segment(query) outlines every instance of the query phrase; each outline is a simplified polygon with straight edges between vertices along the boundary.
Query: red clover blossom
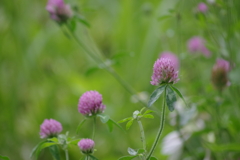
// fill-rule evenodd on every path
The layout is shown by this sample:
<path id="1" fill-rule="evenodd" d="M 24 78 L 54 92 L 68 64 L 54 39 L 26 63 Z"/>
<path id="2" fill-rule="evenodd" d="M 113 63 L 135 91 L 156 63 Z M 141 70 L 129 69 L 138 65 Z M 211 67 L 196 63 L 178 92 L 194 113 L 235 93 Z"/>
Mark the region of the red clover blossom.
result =
<path id="1" fill-rule="evenodd" d="M 170 52 L 162 52 L 160 56 L 160 58 L 168 58 L 172 61 L 175 71 L 178 70 L 179 70 L 179 61 L 178 57 L 174 54 Z"/>
<path id="2" fill-rule="evenodd" d="M 168 58 L 160 58 L 154 63 L 153 70 L 153 74 L 151 78 L 153 80 L 150 83 L 153 85 L 158 85 L 162 83 L 175 83 L 179 80 L 178 75 L 178 71 L 174 69 L 174 65 L 170 59 Z"/>
<path id="3" fill-rule="evenodd" d="M 96 91 L 90 91 L 86 92 L 80 97 L 78 105 L 78 111 L 84 115 L 87 116 L 97 115 L 96 114 L 104 112 L 105 108 L 106 108 L 104 104 L 102 102 L 102 95 L 100 94 Z"/>
<path id="4" fill-rule="evenodd" d="M 63 0 L 48 0 L 47 7 L 46 5 L 46 9 L 49 13 L 51 18 L 52 19 L 57 22 L 59 23 L 63 23 L 66 22 L 67 19 L 71 18 L 73 14 L 71 9 L 70 5 L 65 4 Z"/>
<path id="5" fill-rule="evenodd" d="M 57 136 L 57 134 L 58 134 L 62 131 L 62 127 L 61 123 L 53 119 L 45 119 L 43 123 L 41 124 L 40 129 L 40 134 L 41 138 L 49 138 Z"/>
<path id="6" fill-rule="evenodd" d="M 201 52 L 202 53 L 207 57 L 209 57 L 211 55 L 210 51 L 206 48 L 204 43 L 206 42 L 201 38 L 196 36 L 194 37 L 192 37 L 188 42 L 188 50 L 193 53 Z"/>

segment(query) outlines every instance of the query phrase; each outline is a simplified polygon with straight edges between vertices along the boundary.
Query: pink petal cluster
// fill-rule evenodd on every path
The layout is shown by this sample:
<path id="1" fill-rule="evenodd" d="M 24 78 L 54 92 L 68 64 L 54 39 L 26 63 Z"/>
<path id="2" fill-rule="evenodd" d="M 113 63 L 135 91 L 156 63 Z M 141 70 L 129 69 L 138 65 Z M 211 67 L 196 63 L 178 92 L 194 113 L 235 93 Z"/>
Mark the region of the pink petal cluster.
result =
<path id="1" fill-rule="evenodd" d="M 86 92 L 80 97 L 78 105 L 78 111 L 84 115 L 87 116 L 97 115 L 96 114 L 104 112 L 105 108 L 106 108 L 104 104 L 102 102 L 102 95 L 100 94 L 96 91 L 90 91 Z"/>
<path id="2" fill-rule="evenodd" d="M 171 60 L 173 64 L 174 68 L 175 71 L 179 70 L 179 60 L 177 56 L 173 53 L 169 52 L 163 52 L 161 53 L 159 58 L 167 58 Z"/>
<path id="3" fill-rule="evenodd" d="M 45 119 L 43 123 L 41 124 L 40 129 L 40 134 L 41 138 L 45 138 L 49 137 L 47 138 L 53 137 L 60 133 L 62 131 L 62 127 L 61 123 L 53 119 Z"/>
<path id="4" fill-rule="evenodd" d="M 205 42 L 202 38 L 195 36 L 196 37 L 192 37 L 188 42 L 188 50 L 193 53 L 201 52 L 202 53 L 207 57 L 209 57 L 211 54 L 209 50 L 205 47 Z"/>
<path id="5" fill-rule="evenodd" d="M 211 79 L 213 84 L 217 89 L 221 91 L 225 87 L 230 85 L 230 82 L 228 78 L 228 73 L 231 69 L 230 64 L 229 62 L 223 59 L 217 59 L 217 60 L 214 66 L 213 66 Z"/>
<path id="6" fill-rule="evenodd" d="M 81 139 L 78 143 L 78 145 L 80 149 L 82 152 L 82 153 L 87 154 L 92 154 L 94 150 L 93 150 L 95 145 L 94 141 L 91 139 Z"/>
<path id="7" fill-rule="evenodd" d="M 71 18 L 73 14 L 70 6 L 66 4 L 65 4 L 63 0 L 48 0 L 47 7 L 46 5 L 46 10 L 49 12 L 51 19 L 55 20 L 57 22 L 62 23 L 66 21 L 67 19 Z"/>
<path id="8" fill-rule="evenodd" d="M 178 71 L 174 69 L 174 66 L 172 62 L 169 58 L 160 58 L 154 63 L 153 70 L 153 74 L 151 78 L 153 80 L 150 83 L 153 85 L 158 85 L 162 83 L 175 83 L 179 80 L 178 75 Z"/>
<path id="9" fill-rule="evenodd" d="M 203 13 L 207 12 L 208 8 L 206 4 L 202 2 L 200 4 L 199 2 L 197 9 L 198 7 L 198 11 Z"/>

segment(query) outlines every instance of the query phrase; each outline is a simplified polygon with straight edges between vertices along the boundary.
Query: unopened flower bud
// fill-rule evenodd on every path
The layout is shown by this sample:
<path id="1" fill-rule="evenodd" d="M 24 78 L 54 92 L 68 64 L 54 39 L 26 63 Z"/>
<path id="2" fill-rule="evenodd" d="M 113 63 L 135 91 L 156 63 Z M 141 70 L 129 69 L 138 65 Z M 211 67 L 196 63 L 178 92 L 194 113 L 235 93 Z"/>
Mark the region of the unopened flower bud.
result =
<path id="1" fill-rule="evenodd" d="M 81 139 L 78 143 L 78 145 L 83 154 L 87 154 L 88 155 L 93 153 L 95 144 L 93 140 L 91 139 Z"/>
<path id="2" fill-rule="evenodd" d="M 221 91 L 227 86 L 231 85 L 230 84 L 228 77 L 228 73 L 231 69 L 230 70 L 230 66 L 229 62 L 223 59 L 217 59 L 217 61 L 215 65 L 213 66 L 211 78 L 212 82 L 215 87 L 216 88 Z"/>

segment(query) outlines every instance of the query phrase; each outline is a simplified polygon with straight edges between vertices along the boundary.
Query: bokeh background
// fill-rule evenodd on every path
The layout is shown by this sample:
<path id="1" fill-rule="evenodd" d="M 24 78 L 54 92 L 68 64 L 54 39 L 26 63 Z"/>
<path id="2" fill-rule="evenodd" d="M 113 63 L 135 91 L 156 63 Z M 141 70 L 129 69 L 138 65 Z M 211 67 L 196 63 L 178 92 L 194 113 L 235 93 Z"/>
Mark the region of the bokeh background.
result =
<path id="1" fill-rule="evenodd" d="M 197 9 L 200 0 L 150 0 L 69 0 L 65 2 L 78 7 L 79 11 L 86 19 L 90 25 L 89 29 L 79 22 L 75 33 L 89 48 L 100 51 L 105 60 L 110 63 L 117 73 L 139 93 L 144 101 L 148 101 L 150 94 L 157 88 L 150 84 L 153 64 L 161 52 L 168 51 L 175 53 L 180 61 L 179 82 L 175 85 L 183 94 L 190 107 L 186 109 L 180 99 L 178 105 L 179 110 L 172 113 L 168 111 L 163 134 L 154 154 L 158 159 L 202 159 L 235 160 L 240 158 L 240 125 L 239 121 L 240 113 L 240 88 L 239 84 L 240 74 L 239 64 L 240 60 L 239 48 L 240 38 L 240 0 L 228 0 L 202 1 L 208 5 L 208 11 L 200 14 Z M 41 141 L 39 134 L 40 126 L 44 119 L 54 118 L 63 124 L 63 133 L 69 132 L 70 136 L 78 138 L 90 137 L 92 130 L 92 120 L 86 122 L 77 136 L 76 131 L 78 123 L 84 118 L 77 110 L 78 99 L 85 91 L 96 90 L 103 95 L 103 102 L 107 107 L 105 113 L 117 121 L 130 116 L 136 110 L 140 110 L 143 106 L 135 101 L 131 95 L 107 72 L 81 49 L 72 38 L 68 38 L 60 27 L 55 22 L 51 20 L 45 8 L 47 0 L 27 0 L 0 0 L 0 7 L 0 145 L 0 155 L 8 156 L 12 160 L 28 160 L 33 147 Z M 111 134 L 105 125 L 98 119 L 97 124 L 95 156 L 102 160 L 112 160 L 128 154 L 126 148 L 141 148 L 140 133 L 136 121 L 126 133 L 115 127 Z M 228 76 L 231 84 L 220 93 L 213 86 L 211 82 L 211 70 L 217 58 L 223 58 L 231 62 L 232 69 Z M 155 119 L 142 119 L 147 141 L 147 147 L 149 150 L 155 138 L 160 122 L 161 98 L 153 108 Z M 206 45 L 211 52 L 211 57 L 206 57 L 201 54 L 191 54 L 187 49 L 187 41 L 194 36 L 199 36 L 205 39 Z M 76 145 L 69 149 L 70 159 L 80 159 L 82 155 Z M 48 150 L 44 150 L 38 158 L 44 160 L 52 158 Z M 177 132 L 182 132 L 183 138 L 179 138 Z M 123 128 L 126 124 L 121 124 Z"/>

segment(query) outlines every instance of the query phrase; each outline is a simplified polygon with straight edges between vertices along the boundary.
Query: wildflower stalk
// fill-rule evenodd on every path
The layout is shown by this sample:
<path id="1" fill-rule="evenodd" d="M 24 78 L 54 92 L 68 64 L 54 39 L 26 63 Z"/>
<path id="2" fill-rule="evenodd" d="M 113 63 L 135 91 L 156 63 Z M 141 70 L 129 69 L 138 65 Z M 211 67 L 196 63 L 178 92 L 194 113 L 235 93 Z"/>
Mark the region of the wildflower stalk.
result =
<path id="1" fill-rule="evenodd" d="M 88 49 L 88 47 L 82 43 L 82 41 L 75 35 L 71 29 L 71 28 L 67 23 L 66 26 L 69 31 L 71 35 L 77 43 L 96 63 L 103 65 L 103 69 L 104 69 L 114 77 L 128 92 L 133 95 L 137 95 L 137 92 L 125 81 L 117 74 L 113 68 L 105 63 L 102 59 L 95 55 L 95 53 Z M 147 107 L 147 104 L 144 102 L 137 96 L 139 102 L 145 107 Z"/>
<path id="2" fill-rule="evenodd" d="M 160 136 L 163 130 L 164 126 L 165 114 L 166 102 L 165 98 L 166 100 L 166 87 L 164 91 L 163 95 L 164 93 L 163 100 L 163 106 L 161 118 L 161 121 L 158 133 L 157 134 L 156 138 L 148 155 L 146 159 L 147 160 L 148 160 L 152 157 L 151 156 L 153 153 L 160 138 Z"/>
<path id="3" fill-rule="evenodd" d="M 69 156 L 68 151 L 69 150 L 65 149 L 66 160 L 69 160 Z"/>
<path id="4" fill-rule="evenodd" d="M 96 116 L 94 116 L 93 121 L 93 131 L 92 138 L 93 140 L 95 136 L 96 124 Z"/>
<path id="5" fill-rule="evenodd" d="M 140 130 L 141 136 L 141 140 L 143 145 L 144 153 L 144 158 L 145 156 L 146 151 L 147 152 L 146 148 L 146 144 L 145 135 L 142 123 L 141 122 L 140 118 L 137 118 L 137 120 Z"/>

